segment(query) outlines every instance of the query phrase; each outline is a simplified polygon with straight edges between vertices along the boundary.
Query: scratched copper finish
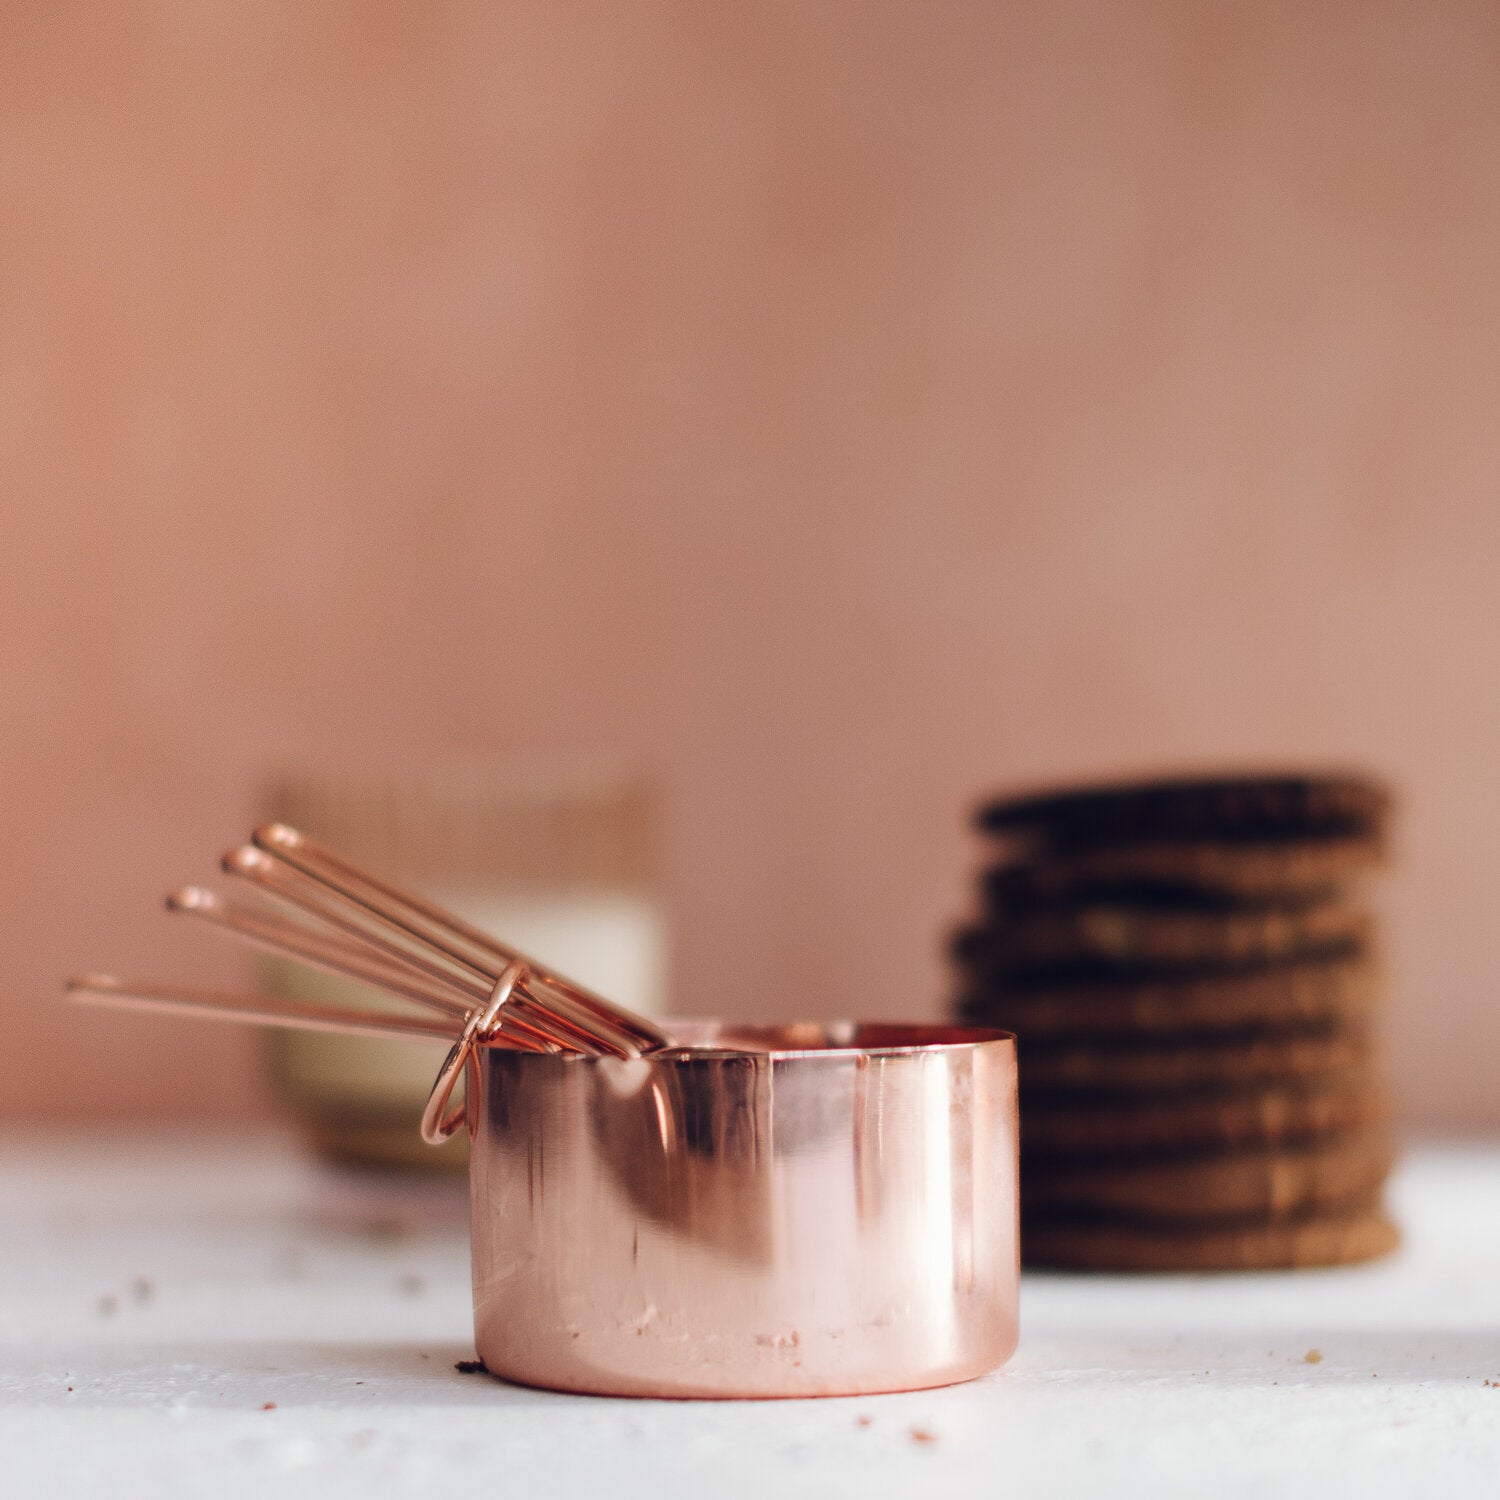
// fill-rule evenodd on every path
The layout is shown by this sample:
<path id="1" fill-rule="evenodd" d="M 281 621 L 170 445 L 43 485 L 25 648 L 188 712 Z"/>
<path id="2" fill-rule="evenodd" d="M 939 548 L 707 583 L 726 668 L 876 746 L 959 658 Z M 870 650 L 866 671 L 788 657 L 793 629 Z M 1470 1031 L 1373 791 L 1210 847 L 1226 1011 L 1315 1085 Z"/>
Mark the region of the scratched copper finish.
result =
<path id="1" fill-rule="evenodd" d="M 1016 1066 L 1014 1040 L 1004 1033 L 947 1027 L 848 1025 L 753 1029 L 673 1021 L 669 1029 L 681 1043 L 744 1051 L 671 1050 L 634 1059 L 532 1054 L 482 1045 L 470 1074 L 472 1236 L 477 1350 L 493 1373 L 524 1384 L 596 1394 L 703 1398 L 849 1395 L 944 1385 L 978 1376 L 1007 1359 L 1017 1339 Z"/>

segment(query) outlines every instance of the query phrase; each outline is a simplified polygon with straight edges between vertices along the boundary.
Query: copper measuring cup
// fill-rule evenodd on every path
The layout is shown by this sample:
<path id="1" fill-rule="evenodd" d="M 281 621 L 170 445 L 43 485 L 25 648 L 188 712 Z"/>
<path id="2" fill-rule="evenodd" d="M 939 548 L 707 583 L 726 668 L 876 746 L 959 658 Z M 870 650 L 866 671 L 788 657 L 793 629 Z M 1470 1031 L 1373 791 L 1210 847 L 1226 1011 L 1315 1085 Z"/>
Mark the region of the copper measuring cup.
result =
<path id="1" fill-rule="evenodd" d="M 492 1372 L 525 1384 L 604 1395 L 719 1398 L 848 1395 L 923 1388 L 970 1379 L 1002 1364 L 1017 1343 L 1016 1049 L 1009 1034 L 938 1026 L 847 1025 L 740 1028 L 683 1020 L 671 1028 L 688 1046 L 632 1060 L 480 1049 L 470 1116 L 471 1227 L 477 1352 Z"/>
<path id="2" fill-rule="evenodd" d="M 291 830 L 276 827 L 226 858 L 226 868 L 315 918 L 313 927 L 231 907 L 192 887 L 169 903 L 248 939 L 388 990 L 424 1010 L 418 1018 L 197 992 L 91 976 L 69 982 L 76 999 L 270 1024 L 453 1041 L 422 1119 L 423 1138 L 437 1144 L 466 1122 L 470 1135 L 471 1220 L 476 1346 L 491 1373 L 520 1383 L 594 1394 L 714 1398 L 849 1395 L 935 1386 L 973 1378 L 1001 1364 L 1016 1346 L 1018 1293 L 1016 1055 L 1010 1034 L 963 1027 L 843 1024 L 756 1028 L 686 1020 L 662 1026 L 631 1014 L 431 905 L 367 875 Z"/>

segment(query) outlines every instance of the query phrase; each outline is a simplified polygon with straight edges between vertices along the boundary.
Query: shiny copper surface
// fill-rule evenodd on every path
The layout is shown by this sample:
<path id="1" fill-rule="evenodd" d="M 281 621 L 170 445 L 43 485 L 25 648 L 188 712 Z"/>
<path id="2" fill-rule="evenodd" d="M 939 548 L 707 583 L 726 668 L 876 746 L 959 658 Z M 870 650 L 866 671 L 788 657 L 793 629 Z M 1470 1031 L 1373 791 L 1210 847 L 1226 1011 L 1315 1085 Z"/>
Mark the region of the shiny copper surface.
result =
<path id="1" fill-rule="evenodd" d="M 513 1381 L 569 1391 L 656 1397 L 779 1397 L 871 1393 L 966 1381 L 1004 1362 L 1017 1340 L 1016 1048 L 1007 1034 L 948 1027 L 819 1026 L 755 1029 L 682 1021 L 669 1027 L 686 1046 L 636 1059 L 529 1055 L 481 1044 L 469 1111 L 476 1345 L 491 1372 Z"/>

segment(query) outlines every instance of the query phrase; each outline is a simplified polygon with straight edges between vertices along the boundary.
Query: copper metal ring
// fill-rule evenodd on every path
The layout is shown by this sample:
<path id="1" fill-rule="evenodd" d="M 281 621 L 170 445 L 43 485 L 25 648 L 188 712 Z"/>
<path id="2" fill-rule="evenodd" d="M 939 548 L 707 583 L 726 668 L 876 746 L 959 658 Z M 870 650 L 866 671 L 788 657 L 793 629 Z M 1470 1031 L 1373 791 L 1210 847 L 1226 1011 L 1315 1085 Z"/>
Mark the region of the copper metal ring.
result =
<path id="1" fill-rule="evenodd" d="M 518 959 L 507 965 L 498 978 L 484 1008 L 470 1013 L 459 1038 L 450 1049 L 437 1075 L 422 1115 L 421 1136 L 428 1145 L 437 1146 L 446 1143 L 464 1122 L 467 1099 L 451 1112 L 445 1113 L 459 1077 L 463 1075 L 476 1045 L 488 1039 L 495 1029 L 502 1011 L 517 984 L 529 976 L 528 964 Z"/>

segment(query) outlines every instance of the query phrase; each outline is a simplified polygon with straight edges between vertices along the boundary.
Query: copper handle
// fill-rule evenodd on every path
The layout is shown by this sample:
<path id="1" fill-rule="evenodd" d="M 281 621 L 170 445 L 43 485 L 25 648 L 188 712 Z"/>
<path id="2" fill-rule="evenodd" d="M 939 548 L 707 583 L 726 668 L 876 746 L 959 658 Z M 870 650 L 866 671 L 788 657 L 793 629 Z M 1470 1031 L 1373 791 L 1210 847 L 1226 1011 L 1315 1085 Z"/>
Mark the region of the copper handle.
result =
<path id="1" fill-rule="evenodd" d="M 87 975 L 68 979 L 65 987 L 73 1000 L 83 1003 L 138 1011 L 193 1015 L 200 1018 L 366 1037 L 394 1037 L 428 1041 L 452 1041 L 455 1031 L 434 1021 L 375 1012 L 329 1007 L 265 996 L 240 996 L 153 983 L 141 984 L 124 981 L 109 975 Z"/>
<path id="2" fill-rule="evenodd" d="M 603 1050 L 631 1057 L 672 1043 L 663 1028 L 597 995 L 585 987 L 440 908 L 354 866 L 348 860 L 282 823 L 257 827 L 252 837 L 256 849 L 293 869 L 414 940 L 483 976 L 487 988 L 512 961 L 523 960 L 531 976 L 529 985 L 554 1013 L 570 1017 L 577 1029 L 597 1043 L 582 1050 Z"/>
<path id="3" fill-rule="evenodd" d="M 323 971 L 368 984 L 448 1016 L 462 1017 L 469 1007 L 459 997 L 420 972 L 391 963 L 352 941 L 317 933 L 303 925 L 226 902 L 210 890 L 190 885 L 167 896 L 167 910 L 194 917 L 212 926 L 259 946 L 297 959 Z"/>

